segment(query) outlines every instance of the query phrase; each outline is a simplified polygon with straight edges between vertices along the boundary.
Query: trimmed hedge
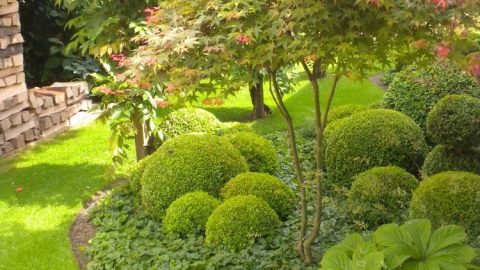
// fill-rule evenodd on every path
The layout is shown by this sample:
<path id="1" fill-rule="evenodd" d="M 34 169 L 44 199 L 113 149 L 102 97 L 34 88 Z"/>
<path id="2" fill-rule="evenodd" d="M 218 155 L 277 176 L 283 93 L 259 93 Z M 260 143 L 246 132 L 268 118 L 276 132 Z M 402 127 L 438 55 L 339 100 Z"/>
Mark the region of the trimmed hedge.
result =
<path id="1" fill-rule="evenodd" d="M 197 108 L 183 108 L 172 112 L 166 116 L 158 128 L 161 130 L 163 137 L 163 141 L 166 141 L 175 137 L 179 135 L 193 133 L 207 133 L 212 134 L 216 132 L 217 127 L 220 123 L 216 116 L 209 112 L 205 110 Z"/>
<path id="2" fill-rule="evenodd" d="M 248 166 L 238 150 L 226 141 L 217 136 L 204 134 L 188 134 L 176 137 L 163 144 L 152 156 L 145 170 L 142 180 L 143 185 L 141 194 L 143 204 L 148 213 L 158 218 L 162 218 L 166 209 L 174 200 L 187 193 L 195 191 L 204 191 L 214 196 L 218 196 L 221 188 L 228 181 L 240 173 L 248 171 Z"/>
<path id="3" fill-rule="evenodd" d="M 237 196 L 227 200 L 223 204 L 216 208 L 212 214 L 208 219 L 206 227 L 206 243 L 217 245 L 224 245 L 230 249 L 239 250 L 252 245 L 257 238 L 273 234 L 276 228 L 280 223 L 278 216 L 272 208 L 264 200 L 252 195 L 246 195 L 242 196 Z"/>
<path id="4" fill-rule="evenodd" d="M 225 123 L 220 123 L 217 127 L 217 134 L 220 136 L 228 134 L 232 134 L 240 132 L 254 132 L 252 128 L 247 124 L 246 123 L 234 122 L 223 122 Z"/>
<path id="5" fill-rule="evenodd" d="M 373 229 L 385 223 L 398 222 L 402 222 L 408 214 L 408 208 L 413 192 L 418 185 L 418 180 L 412 175 L 403 169 L 395 166 L 390 166 L 386 167 L 376 167 L 355 176 L 354 181 L 350 190 L 348 199 L 349 209 L 354 219 L 359 222 L 368 229 Z"/>
<path id="6" fill-rule="evenodd" d="M 141 160 L 134 164 L 130 170 L 128 176 L 129 181 L 131 190 L 138 195 L 141 191 L 141 187 L 142 187 L 141 183 L 141 179 L 143 176 L 143 174 L 151 156 L 146 156 Z"/>
<path id="7" fill-rule="evenodd" d="M 447 145 L 457 148 L 468 148 L 480 145 L 480 99 L 465 95 L 448 95 L 441 99 L 433 108 L 428 115 L 427 122 L 427 129 L 429 134 L 435 143 Z"/>
<path id="8" fill-rule="evenodd" d="M 262 172 L 272 174 L 278 169 L 279 163 L 277 153 L 272 143 L 268 140 L 252 132 L 239 132 L 223 136 L 227 141 L 237 148 L 246 160 L 250 171 L 255 172 Z"/>
<path id="9" fill-rule="evenodd" d="M 221 195 L 225 200 L 240 195 L 254 195 L 266 201 L 272 209 L 274 209 L 281 219 L 286 219 L 291 212 L 296 208 L 296 198 L 292 189 L 275 177 L 264 173 L 247 172 L 247 173 L 240 174 L 228 182 L 221 191 Z"/>
<path id="10" fill-rule="evenodd" d="M 426 176 L 430 176 L 441 172 L 450 171 L 462 171 L 475 173 L 480 175 L 480 152 L 472 149 L 470 150 L 459 150 L 455 149 L 442 145 L 437 145 L 427 156 L 422 169 L 422 173 Z"/>
<path id="11" fill-rule="evenodd" d="M 443 172 L 430 177 L 422 181 L 413 194 L 412 200 L 410 206 L 410 215 L 414 218 L 426 218 L 430 219 L 435 227 L 450 224 L 455 224 L 464 227 L 471 236 L 478 236 L 480 232 L 480 176 L 472 173 L 464 172 Z"/>
<path id="12" fill-rule="evenodd" d="M 215 209 L 220 205 L 220 201 L 205 192 L 192 192 L 184 195 L 177 199 L 167 208 L 165 217 L 163 221 L 164 228 L 167 233 L 174 233 L 183 236 L 191 234 L 197 234 L 204 233 L 208 218 Z"/>
<path id="13" fill-rule="evenodd" d="M 438 60 L 438 61 L 424 68 L 420 68 L 415 65 L 410 66 L 397 73 L 384 98 L 384 107 L 399 111 L 411 117 L 426 132 L 426 125 L 427 115 L 435 104 L 443 97 L 449 94 L 465 94 L 480 98 L 480 87 L 473 77 L 466 73 L 462 68 L 457 65 L 444 60 Z"/>
<path id="14" fill-rule="evenodd" d="M 331 123 L 335 121 L 343 118 L 348 117 L 356 113 L 364 111 L 369 109 L 369 108 L 363 105 L 353 104 L 348 104 L 346 105 L 339 106 L 331 110 L 328 116 L 328 122 Z"/>
<path id="15" fill-rule="evenodd" d="M 427 148 L 423 133 L 419 126 L 411 119 L 400 112 L 382 109 L 370 109 L 332 123 L 325 131 L 325 163 L 329 180 L 338 184 L 349 187 L 355 175 L 374 167 L 391 165 L 401 167 L 414 174 L 418 172 L 425 156 Z"/>

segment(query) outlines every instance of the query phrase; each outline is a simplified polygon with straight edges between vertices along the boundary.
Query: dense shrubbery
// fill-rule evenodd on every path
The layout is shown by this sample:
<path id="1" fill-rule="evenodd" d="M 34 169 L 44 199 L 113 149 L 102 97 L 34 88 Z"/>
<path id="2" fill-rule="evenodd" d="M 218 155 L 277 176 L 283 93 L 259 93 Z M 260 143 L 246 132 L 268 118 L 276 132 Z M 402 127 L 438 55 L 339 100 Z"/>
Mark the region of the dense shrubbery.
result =
<path id="1" fill-rule="evenodd" d="M 354 104 L 346 104 L 348 105 L 343 105 L 332 109 L 328 116 L 328 122 L 331 123 L 335 121 L 352 115 L 359 112 L 364 111 L 368 109 L 368 107 L 362 105 Z"/>
<path id="2" fill-rule="evenodd" d="M 206 222 L 213 211 L 220 205 L 220 201 L 205 192 L 192 192 L 184 195 L 177 199 L 167 208 L 165 217 L 163 221 L 164 228 L 167 233 L 175 233 L 184 236 L 191 234 L 196 234 L 203 233 L 205 230 Z"/>
<path id="3" fill-rule="evenodd" d="M 176 199 L 186 193 L 196 191 L 204 191 L 215 196 L 219 195 L 221 187 L 229 180 L 239 174 L 248 170 L 248 166 L 238 150 L 230 144 L 219 137 L 212 135 L 199 135 L 192 134 L 188 135 L 182 135 L 168 141 L 159 148 L 152 156 L 145 170 L 142 180 L 142 200 L 148 212 L 158 218 L 162 217 L 166 208 Z"/>
<path id="4" fill-rule="evenodd" d="M 140 193 L 141 191 L 141 179 L 143 176 L 146 167 L 149 161 L 151 156 L 148 156 L 143 159 L 139 161 L 131 167 L 131 168 L 129 172 L 128 178 L 130 185 L 131 189 L 136 193 Z"/>
<path id="5" fill-rule="evenodd" d="M 427 116 L 432 107 L 443 97 L 449 94 L 467 94 L 476 97 L 480 97 L 480 89 L 478 83 L 468 74 L 463 71 L 460 67 L 448 62 L 444 60 L 440 60 L 424 68 L 412 65 L 397 73 L 388 91 L 385 96 L 384 104 L 387 108 L 397 110 L 404 113 L 412 118 L 425 132 L 426 128 L 426 122 Z"/>
<path id="6" fill-rule="evenodd" d="M 217 128 L 217 134 L 221 136 L 222 135 L 231 134 L 241 132 L 253 132 L 253 130 L 249 125 L 245 123 L 233 122 L 223 122 L 225 123 L 220 123 Z"/>
<path id="7" fill-rule="evenodd" d="M 253 195 L 243 195 L 231 198 L 227 200 L 215 210 L 208 219 L 206 227 L 206 242 L 215 245 L 221 244 L 233 250 L 239 250 L 247 247 L 253 245 L 254 241 L 260 237 L 272 235 L 280 223 L 278 216 L 273 209 L 269 206 L 267 202 Z"/>
<path id="8" fill-rule="evenodd" d="M 225 200 L 240 195 L 254 195 L 266 201 L 272 209 L 274 209 L 281 219 L 285 219 L 295 209 L 296 203 L 295 193 L 287 186 L 278 179 L 271 175 L 260 173 L 249 172 L 240 174 L 228 182 L 221 191 L 221 195 Z"/>
<path id="9" fill-rule="evenodd" d="M 278 160 L 277 153 L 271 142 L 264 138 L 254 133 L 248 132 L 240 132 L 226 135 L 225 134 L 225 139 L 240 151 L 240 152 L 246 160 L 249 166 L 249 170 L 253 172 L 262 172 L 271 174 L 275 173 L 275 172 L 278 167 Z"/>
<path id="10" fill-rule="evenodd" d="M 413 175 L 398 167 L 389 166 L 391 167 L 379 167 L 373 168 L 356 176 L 349 192 L 349 210 L 356 222 L 366 229 L 372 229 L 378 226 L 386 223 L 403 221 L 408 213 L 408 208 L 413 192 L 418 185 L 418 181 Z"/>
<path id="11" fill-rule="evenodd" d="M 158 128 L 161 130 L 163 137 L 163 141 L 165 141 L 175 137 L 179 135 L 191 133 L 215 133 L 217 127 L 220 123 L 216 116 L 209 112 L 205 110 L 197 108 L 183 108 L 172 112 L 166 116 Z"/>
<path id="12" fill-rule="evenodd" d="M 422 174 L 426 176 L 430 176 L 441 172 L 450 171 L 462 171 L 471 172 L 475 173 L 480 174 L 480 151 L 472 149 L 468 150 L 460 150 L 452 148 L 442 145 L 437 145 L 427 156 L 424 163 L 422 170 Z"/>
<path id="13" fill-rule="evenodd" d="M 335 122 L 331 125 L 327 126 L 325 143 L 325 162 L 329 180 L 346 186 L 350 186 L 353 176 L 376 166 L 384 166 L 393 165 L 403 168 L 412 173 L 416 173 L 423 162 L 426 150 L 426 145 L 422 130 L 413 120 L 401 113 L 396 111 L 379 109 L 371 109 L 351 116 Z"/>
<path id="14" fill-rule="evenodd" d="M 441 99 L 433 108 L 428 115 L 427 122 L 427 129 L 429 134 L 435 143 L 439 144 L 448 145 L 458 149 L 474 147 L 480 145 L 480 99 L 465 95 L 448 95 Z"/>
<path id="15" fill-rule="evenodd" d="M 464 227 L 471 236 L 478 236 L 480 233 L 480 217 L 479 213 L 480 205 L 480 176 L 472 173 L 462 172 L 443 172 L 430 177 L 422 181 L 420 185 L 414 192 L 410 207 L 410 213 L 413 218 L 426 218 L 430 219 L 435 227 L 448 224 L 456 224 Z"/>

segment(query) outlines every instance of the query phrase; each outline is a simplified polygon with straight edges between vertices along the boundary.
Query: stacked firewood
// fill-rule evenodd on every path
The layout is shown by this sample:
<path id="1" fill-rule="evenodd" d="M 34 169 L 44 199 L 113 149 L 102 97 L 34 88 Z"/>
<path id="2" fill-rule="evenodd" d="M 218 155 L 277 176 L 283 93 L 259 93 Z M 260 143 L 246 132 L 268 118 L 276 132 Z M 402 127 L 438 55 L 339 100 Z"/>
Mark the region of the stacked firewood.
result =
<path id="1" fill-rule="evenodd" d="M 23 39 L 20 32 L 19 7 L 19 3 L 15 0 L 0 0 L 0 156 L 6 153 L 12 152 L 16 149 L 23 148 L 26 142 L 32 141 L 38 138 L 40 134 L 36 127 L 36 121 L 31 112 L 25 109 L 29 108 L 27 89 L 25 82 L 25 75 L 23 71 Z"/>

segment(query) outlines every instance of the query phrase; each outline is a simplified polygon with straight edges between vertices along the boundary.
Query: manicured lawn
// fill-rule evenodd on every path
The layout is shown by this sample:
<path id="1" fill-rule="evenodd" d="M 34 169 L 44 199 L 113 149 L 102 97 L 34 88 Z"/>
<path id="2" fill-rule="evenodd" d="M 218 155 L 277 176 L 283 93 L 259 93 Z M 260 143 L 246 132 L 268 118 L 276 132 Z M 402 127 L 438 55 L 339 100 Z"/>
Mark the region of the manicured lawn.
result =
<path id="1" fill-rule="evenodd" d="M 28 269 L 76 269 L 77 265 L 70 247 L 68 236 L 70 226 L 85 201 L 94 193 L 106 185 L 104 175 L 106 166 L 111 158 L 108 149 L 108 141 L 109 131 L 107 127 L 99 125 L 91 125 L 82 129 L 72 131 L 50 142 L 42 144 L 13 158 L 0 160 L 0 269 L 13 269 L 17 270 Z M 383 91 L 368 82 L 353 82 L 345 79 L 340 82 L 338 92 L 333 102 L 334 106 L 351 103 L 364 104 L 374 103 L 382 98 Z M 291 111 L 297 126 L 304 125 L 312 120 L 312 110 L 311 91 L 307 82 L 303 81 L 299 85 L 299 90 L 286 97 L 286 103 Z M 244 91 L 226 101 L 224 107 L 207 107 L 223 121 L 246 119 L 251 109 L 248 93 Z M 274 131 L 285 129 L 284 121 L 276 110 L 269 118 L 251 124 L 256 131 L 263 134 Z M 322 84 L 322 99 L 324 100 L 330 85 L 330 81 L 326 84 Z M 274 109 L 274 103 L 267 94 L 267 103 Z M 23 187 L 23 192 L 16 192 L 16 187 Z"/>

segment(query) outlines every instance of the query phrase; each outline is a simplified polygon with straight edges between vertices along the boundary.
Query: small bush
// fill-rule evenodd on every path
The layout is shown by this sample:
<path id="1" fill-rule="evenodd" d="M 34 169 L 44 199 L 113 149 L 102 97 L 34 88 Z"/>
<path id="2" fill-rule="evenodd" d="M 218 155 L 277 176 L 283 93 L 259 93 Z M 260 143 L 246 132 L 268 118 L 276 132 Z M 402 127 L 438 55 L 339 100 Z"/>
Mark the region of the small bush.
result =
<path id="1" fill-rule="evenodd" d="M 283 220 L 295 209 L 296 201 L 295 194 L 289 187 L 273 176 L 267 174 L 261 173 L 248 172 L 246 173 L 240 174 L 228 182 L 221 191 L 221 195 L 225 200 L 240 195 L 254 195 L 266 201 L 276 212 Z"/>
<path id="2" fill-rule="evenodd" d="M 386 108 L 399 111 L 411 117 L 426 132 L 426 125 L 427 115 L 435 104 L 443 97 L 449 94 L 465 94 L 480 98 L 480 89 L 478 83 L 470 75 L 463 71 L 461 67 L 444 60 L 440 60 L 424 68 L 420 68 L 415 65 L 410 66 L 397 73 L 384 98 L 384 104 Z"/>
<path id="3" fill-rule="evenodd" d="M 226 182 L 234 177 L 238 174 L 248 170 L 248 166 L 243 158 L 236 148 L 218 136 L 208 135 L 188 134 L 190 135 L 181 135 L 168 141 L 159 148 L 152 156 L 145 170 L 142 180 L 143 185 L 141 195 L 143 203 L 148 213 L 158 218 L 162 218 L 165 210 L 174 200 L 189 192 L 198 191 L 204 191 L 214 196 L 218 196 L 221 188 Z"/>
<path id="4" fill-rule="evenodd" d="M 329 180 L 344 186 L 349 187 L 352 181 L 353 176 L 376 166 L 397 166 L 405 169 L 411 173 L 417 173 L 423 161 L 426 151 L 426 143 L 421 129 L 412 119 L 399 112 L 381 109 L 371 109 L 334 122 L 328 126 L 325 132 L 325 163 Z"/>
<path id="5" fill-rule="evenodd" d="M 141 191 L 141 179 L 142 177 L 147 164 L 148 164 L 150 157 L 151 156 L 147 156 L 133 165 L 129 172 L 128 178 L 129 180 L 131 190 L 138 195 Z"/>
<path id="6" fill-rule="evenodd" d="M 422 173 L 426 176 L 430 176 L 441 172 L 450 171 L 462 171 L 475 173 L 480 175 L 480 152 L 472 149 L 470 150 L 459 150 L 447 147 L 443 145 L 437 145 L 427 156 L 422 169 Z"/>
<path id="7" fill-rule="evenodd" d="M 231 198 L 227 200 L 214 211 L 207 221 L 206 230 L 206 242 L 215 245 L 221 244 L 226 246 L 230 249 L 239 250 L 252 245 L 257 238 L 273 234 L 276 227 L 280 222 L 278 217 L 274 210 L 264 200 L 252 195 L 245 195 Z"/>
<path id="8" fill-rule="evenodd" d="M 456 224 L 465 228 L 470 235 L 475 236 L 480 235 L 480 216 L 479 212 L 480 206 L 480 176 L 472 173 L 464 172 L 443 172 L 430 177 L 421 182 L 419 186 L 414 192 L 410 206 L 410 213 L 413 218 L 427 218 L 431 220 L 435 227 L 437 227 L 448 224 Z"/>
<path id="9" fill-rule="evenodd" d="M 354 177 L 348 200 L 349 208 L 355 220 L 358 221 L 368 229 L 372 229 L 383 224 L 393 222 L 401 222 L 408 213 L 408 208 L 413 192 L 418 185 L 417 179 L 413 175 L 398 167 L 390 166 L 388 167 L 375 167 Z"/>
<path id="10" fill-rule="evenodd" d="M 228 134 L 232 134 L 240 132 L 253 132 L 253 130 L 249 125 L 245 123 L 233 122 L 226 122 L 224 123 L 220 123 L 217 127 L 217 134 L 220 136 Z"/>
<path id="11" fill-rule="evenodd" d="M 475 98 L 465 95 L 448 95 L 441 99 L 433 108 L 428 115 L 427 122 L 427 129 L 429 134 L 435 143 L 453 146 L 457 148 L 468 148 L 480 145 L 480 99 Z"/>
<path id="12" fill-rule="evenodd" d="M 174 111 L 167 115 L 158 128 L 161 130 L 163 137 L 163 141 L 166 141 L 177 136 L 182 134 L 197 133 L 209 133 L 213 134 L 216 130 L 216 128 L 220 122 L 213 114 L 205 110 L 197 108 L 184 108 Z"/>
<path id="13" fill-rule="evenodd" d="M 359 112 L 364 111 L 368 109 L 368 107 L 362 105 L 354 104 L 347 104 L 349 105 L 345 105 L 339 106 L 335 108 L 329 113 L 328 118 L 328 122 L 330 123 L 335 121 L 352 115 Z"/>
<path id="14" fill-rule="evenodd" d="M 240 151 L 240 152 L 246 160 L 249 166 L 249 170 L 253 172 L 263 172 L 271 174 L 275 172 L 279 165 L 277 153 L 272 143 L 268 140 L 254 133 L 248 132 L 240 132 L 223 136 L 225 139 Z"/>
<path id="15" fill-rule="evenodd" d="M 204 232 L 208 218 L 215 209 L 220 205 L 220 201 L 205 192 L 192 192 L 184 195 L 177 199 L 167 208 L 165 217 L 163 221 L 165 231 L 168 233 L 175 233 L 184 236 L 190 234 L 199 234 Z"/>

